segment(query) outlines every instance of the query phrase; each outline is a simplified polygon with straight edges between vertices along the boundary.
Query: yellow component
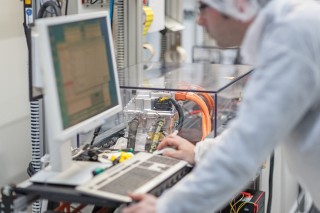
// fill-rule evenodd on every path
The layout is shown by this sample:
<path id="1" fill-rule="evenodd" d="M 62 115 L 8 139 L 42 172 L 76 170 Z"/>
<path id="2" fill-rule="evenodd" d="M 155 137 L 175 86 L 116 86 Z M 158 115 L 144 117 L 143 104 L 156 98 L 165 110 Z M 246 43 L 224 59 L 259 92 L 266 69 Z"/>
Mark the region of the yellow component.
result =
<path id="1" fill-rule="evenodd" d="M 147 6 L 143 6 L 144 14 L 145 18 L 144 19 L 144 26 L 143 35 L 146 35 L 153 21 L 154 17 L 154 13 L 151 8 L 152 7 Z"/>
<path id="2" fill-rule="evenodd" d="M 120 163 L 122 163 L 125 159 L 122 157 L 120 157 L 119 162 Z"/>
<path id="3" fill-rule="evenodd" d="M 131 152 L 121 152 L 120 158 L 119 161 L 120 163 L 126 160 L 131 158 L 133 155 Z"/>
<path id="4" fill-rule="evenodd" d="M 25 4 L 31 5 L 32 1 L 33 0 L 25 0 L 25 2 L 24 0 Z"/>
<path id="5" fill-rule="evenodd" d="M 168 97 L 164 97 L 160 98 L 160 100 L 161 102 L 169 99 Z"/>
<path id="6" fill-rule="evenodd" d="M 132 157 L 133 155 L 134 157 L 133 153 L 129 152 L 123 152 L 123 151 L 119 154 L 121 155 L 113 155 L 110 157 L 111 161 L 116 161 L 114 160 L 119 159 L 119 163 L 120 163 Z"/>
<path id="7" fill-rule="evenodd" d="M 119 162 L 121 163 L 126 160 L 125 157 L 125 152 L 121 152 Z"/>
<path id="8" fill-rule="evenodd" d="M 111 161 L 114 161 L 117 157 L 118 156 L 112 155 L 111 157 Z"/>

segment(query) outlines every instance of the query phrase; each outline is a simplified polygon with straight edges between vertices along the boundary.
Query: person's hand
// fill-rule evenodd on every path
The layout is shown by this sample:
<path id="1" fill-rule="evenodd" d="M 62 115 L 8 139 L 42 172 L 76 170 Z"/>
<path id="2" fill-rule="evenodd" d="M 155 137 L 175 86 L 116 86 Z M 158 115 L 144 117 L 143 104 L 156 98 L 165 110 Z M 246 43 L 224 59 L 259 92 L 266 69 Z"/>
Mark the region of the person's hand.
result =
<path id="1" fill-rule="evenodd" d="M 171 134 L 162 140 L 159 144 L 157 148 L 159 150 L 160 150 L 166 147 L 173 147 L 177 150 L 172 151 L 166 150 L 163 154 L 163 155 L 174 158 L 187 161 L 189 164 L 194 165 L 195 163 L 195 154 L 194 150 L 195 146 L 190 142 L 183 138 L 174 134 Z"/>
<path id="2" fill-rule="evenodd" d="M 130 197 L 135 201 L 139 201 L 139 203 L 133 204 L 127 207 L 122 210 L 122 213 L 156 213 L 156 203 L 157 199 L 155 196 L 148 194 L 129 194 Z"/>

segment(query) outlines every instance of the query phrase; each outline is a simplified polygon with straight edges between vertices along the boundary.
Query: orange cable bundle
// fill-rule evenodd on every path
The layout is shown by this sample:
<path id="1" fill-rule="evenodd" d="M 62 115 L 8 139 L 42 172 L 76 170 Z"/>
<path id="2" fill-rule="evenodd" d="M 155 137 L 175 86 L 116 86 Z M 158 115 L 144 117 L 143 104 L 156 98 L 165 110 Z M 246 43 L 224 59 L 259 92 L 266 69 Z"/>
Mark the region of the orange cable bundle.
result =
<path id="1" fill-rule="evenodd" d="M 208 103 L 209 111 L 211 112 L 210 115 L 212 116 L 213 113 L 215 108 L 215 104 L 213 99 L 208 93 L 202 92 L 196 92 L 201 95 L 205 98 Z M 183 85 L 178 88 L 185 89 L 190 89 L 197 90 L 202 91 L 200 90 L 205 90 L 204 88 L 200 86 L 187 83 L 186 85 Z"/>
<path id="2" fill-rule="evenodd" d="M 210 114 L 206 103 L 202 100 L 203 99 L 196 94 L 191 92 L 183 93 L 185 92 L 178 92 L 177 94 L 176 92 L 175 99 L 178 100 L 189 100 L 193 101 L 197 104 L 198 104 L 201 110 L 202 118 L 202 141 L 211 131 L 211 121 Z"/>

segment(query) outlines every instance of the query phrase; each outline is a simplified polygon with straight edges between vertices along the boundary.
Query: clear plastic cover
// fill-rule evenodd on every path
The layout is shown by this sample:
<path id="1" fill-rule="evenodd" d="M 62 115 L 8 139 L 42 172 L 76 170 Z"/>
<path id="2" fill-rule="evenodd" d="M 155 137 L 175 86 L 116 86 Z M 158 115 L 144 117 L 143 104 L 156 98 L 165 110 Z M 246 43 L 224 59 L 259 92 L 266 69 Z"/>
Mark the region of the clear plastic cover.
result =
<path id="1" fill-rule="evenodd" d="M 252 66 L 244 65 L 199 64 L 175 63 L 149 63 L 147 64 L 139 64 L 119 71 L 120 86 L 128 122 L 136 117 L 142 118 L 151 123 L 156 119 L 154 114 L 161 116 L 163 113 L 162 109 L 156 109 L 159 105 L 158 100 L 162 97 L 167 99 L 172 97 L 181 107 L 183 112 L 176 117 L 184 117 L 182 128 L 179 129 L 179 135 L 191 141 L 195 142 L 199 141 L 205 137 L 214 137 L 221 133 L 227 125 L 236 115 L 238 105 L 241 101 L 244 86 L 252 70 Z M 179 126 L 180 118 L 165 120 L 173 123 L 166 124 L 166 131 L 170 133 Z M 167 118 L 178 113 L 177 107 L 172 105 L 172 112 L 169 106 L 166 113 Z M 143 131 L 150 136 L 149 128 L 145 126 Z M 132 111 L 126 111 L 126 108 L 137 109 L 133 114 Z M 204 113 L 204 108 L 208 108 L 208 114 Z M 205 106 L 197 98 L 204 100 Z M 207 117 L 207 123 L 203 118 Z M 156 107 L 152 106 L 157 103 Z M 194 100 L 193 96 L 197 97 Z"/>

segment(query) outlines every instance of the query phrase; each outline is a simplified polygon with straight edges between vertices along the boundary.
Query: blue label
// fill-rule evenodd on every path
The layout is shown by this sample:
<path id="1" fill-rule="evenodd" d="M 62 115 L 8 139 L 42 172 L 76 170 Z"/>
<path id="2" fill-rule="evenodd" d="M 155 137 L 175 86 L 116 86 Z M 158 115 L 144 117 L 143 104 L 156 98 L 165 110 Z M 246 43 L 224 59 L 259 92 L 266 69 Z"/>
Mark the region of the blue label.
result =
<path id="1" fill-rule="evenodd" d="M 26 14 L 29 16 L 33 15 L 32 14 L 32 9 L 26 9 Z"/>

